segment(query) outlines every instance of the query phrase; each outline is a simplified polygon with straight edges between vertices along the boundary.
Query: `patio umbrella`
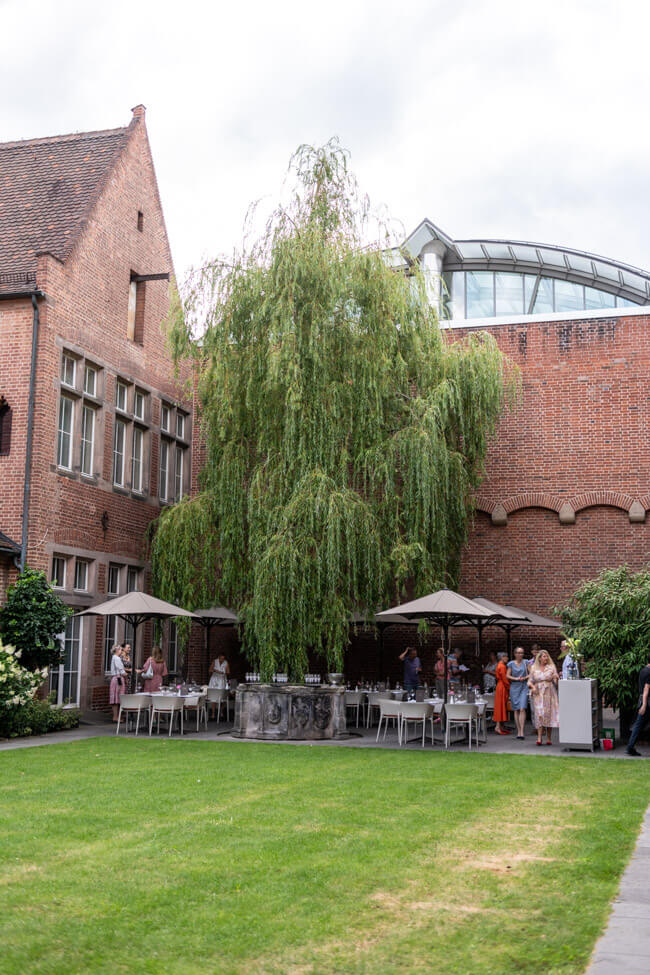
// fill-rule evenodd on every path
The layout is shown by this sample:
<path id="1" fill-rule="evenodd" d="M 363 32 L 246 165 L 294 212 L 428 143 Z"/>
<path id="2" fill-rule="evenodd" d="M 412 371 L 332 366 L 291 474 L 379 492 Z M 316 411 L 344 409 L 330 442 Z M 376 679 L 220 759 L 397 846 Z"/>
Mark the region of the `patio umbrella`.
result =
<path id="1" fill-rule="evenodd" d="M 383 670 L 384 656 L 384 632 L 387 627 L 393 625 L 417 625 L 416 621 L 399 615 L 385 616 L 380 619 L 380 614 L 364 613 L 354 612 L 350 618 L 350 624 L 354 626 L 375 626 L 379 632 L 379 661 L 378 665 L 380 678 Z"/>
<path id="2" fill-rule="evenodd" d="M 484 607 L 491 612 L 492 616 L 484 620 L 478 620 L 473 624 L 477 627 L 478 645 L 478 655 L 481 656 L 482 646 L 482 631 L 489 626 L 500 626 L 506 630 L 508 645 L 508 652 L 510 657 L 510 629 L 528 622 L 529 618 L 522 611 L 509 607 L 503 606 L 483 597 L 473 597 L 473 601 Z"/>
<path id="3" fill-rule="evenodd" d="M 82 616 L 100 616 L 104 617 L 117 616 L 133 626 L 134 633 L 134 656 L 131 673 L 131 682 L 130 692 L 134 694 L 136 685 L 135 644 L 137 637 L 137 629 L 141 623 L 153 619 L 161 620 L 177 617 L 192 617 L 193 614 L 182 608 L 142 592 L 134 591 L 109 600 L 75 615 Z"/>
<path id="4" fill-rule="evenodd" d="M 209 659 L 210 656 L 210 647 L 211 631 L 214 626 L 235 626 L 240 620 L 234 613 L 222 606 L 215 606 L 210 608 L 197 610 L 192 614 L 194 619 L 206 630 L 206 652 Z"/>
<path id="5" fill-rule="evenodd" d="M 519 622 L 514 620 L 510 621 L 500 621 L 494 623 L 505 630 L 507 639 L 507 647 L 509 655 L 511 654 L 511 634 L 513 630 L 521 626 L 536 628 L 542 628 L 561 629 L 563 625 L 561 621 L 540 615 L 530 611 L 525 611 L 512 606 L 506 606 L 505 608 L 513 613 L 520 614 L 522 618 Z"/>
<path id="6" fill-rule="evenodd" d="M 442 589 L 429 595 L 395 607 L 377 614 L 376 620 L 394 622 L 394 616 L 404 617 L 408 620 L 417 620 L 424 619 L 431 623 L 441 626 L 444 635 L 443 648 L 445 662 L 444 683 L 444 699 L 447 703 L 448 691 L 447 664 L 449 648 L 449 627 L 462 621 L 469 625 L 476 625 L 476 621 L 488 618 L 493 614 L 483 606 L 449 589 Z"/>

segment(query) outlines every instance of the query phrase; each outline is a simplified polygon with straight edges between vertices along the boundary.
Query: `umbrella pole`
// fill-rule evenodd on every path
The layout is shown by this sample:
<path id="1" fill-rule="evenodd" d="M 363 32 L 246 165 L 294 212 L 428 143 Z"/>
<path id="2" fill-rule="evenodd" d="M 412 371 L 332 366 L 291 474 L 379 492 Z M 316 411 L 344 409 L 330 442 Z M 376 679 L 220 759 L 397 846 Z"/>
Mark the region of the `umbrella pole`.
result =
<path id="1" fill-rule="evenodd" d="M 381 624 L 379 627 L 379 672 L 378 681 L 381 681 L 382 677 L 384 657 L 384 628 Z"/>
<path id="2" fill-rule="evenodd" d="M 137 641 L 138 629 L 140 621 L 135 622 L 135 618 L 131 621 L 133 628 L 133 642 L 131 662 L 130 693 L 133 694 L 136 692 L 136 674 L 137 652 Z"/>
<path id="3" fill-rule="evenodd" d="M 444 665 L 444 703 L 448 703 L 448 656 L 449 652 L 448 639 L 449 635 L 448 630 L 448 624 L 442 623 L 443 633 L 443 643 Z"/>
<path id="4" fill-rule="evenodd" d="M 510 627 L 507 627 L 506 630 L 508 660 L 512 659 L 512 631 Z"/>

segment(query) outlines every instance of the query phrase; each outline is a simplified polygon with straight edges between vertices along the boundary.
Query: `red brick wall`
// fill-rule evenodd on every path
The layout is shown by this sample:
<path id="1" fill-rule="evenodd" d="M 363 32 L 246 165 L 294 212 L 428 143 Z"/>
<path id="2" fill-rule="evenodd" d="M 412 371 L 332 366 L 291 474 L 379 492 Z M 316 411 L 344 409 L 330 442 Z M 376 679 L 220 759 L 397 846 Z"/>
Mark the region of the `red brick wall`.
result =
<path id="1" fill-rule="evenodd" d="M 637 569 L 650 559 L 650 522 L 631 523 L 628 512 L 634 501 L 650 509 L 650 414 L 648 410 L 650 363 L 650 316 L 617 314 L 605 319 L 496 325 L 490 329 L 501 349 L 521 367 L 523 396 L 517 410 L 504 416 L 489 453 L 485 479 L 480 491 L 479 509 L 463 558 L 461 591 L 545 613 L 570 594 L 582 580 L 595 576 L 601 569 L 626 562 Z M 490 515 L 499 503 L 507 512 L 507 525 L 493 525 Z M 561 523 L 559 513 L 565 504 L 575 513 L 575 523 Z"/>
<path id="2" fill-rule="evenodd" d="M 138 328 L 142 333 L 142 345 L 127 339 L 127 309 L 131 274 L 174 272 L 145 126 L 142 119 L 135 127 L 65 265 L 48 255 L 40 256 L 37 282 L 48 298 L 40 303 L 41 323 L 39 335 L 28 552 L 28 565 L 50 572 L 52 554 L 58 552 L 89 558 L 93 563 L 91 584 L 87 596 L 66 592 L 66 601 L 78 608 L 96 602 L 105 594 L 108 561 L 145 566 L 145 586 L 150 587 L 146 566 L 145 534 L 150 521 L 158 515 L 159 396 L 182 404 L 191 415 L 191 397 L 175 378 L 162 327 L 168 308 L 168 283 L 164 280 L 147 282 L 143 307 L 138 307 Z M 11 456 L 0 458 L 3 492 L 0 504 L 0 529 L 18 542 L 21 536 L 22 496 L 32 311 L 30 302 L 0 303 L 0 389 L 14 409 Z M 101 367 L 105 385 L 96 438 L 96 483 L 84 481 L 77 470 L 69 476 L 56 470 L 60 362 L 63 348 L 86 357 Z M 145 448 L 148 491 L 143 499 L 112 487 L 112 460 L 115 384 L 118 375 L 150 392 L 150 443 Z M 89 620 L 84 623 L 81 702 L 84 707 L 103 705 L 107 699 L 103 663 L 103 623 Z M 144 214 L 143 231 L 137 229 L 138 210 Z M 109 514 L 107 531 L 100 525 L 103 512 Z"/>

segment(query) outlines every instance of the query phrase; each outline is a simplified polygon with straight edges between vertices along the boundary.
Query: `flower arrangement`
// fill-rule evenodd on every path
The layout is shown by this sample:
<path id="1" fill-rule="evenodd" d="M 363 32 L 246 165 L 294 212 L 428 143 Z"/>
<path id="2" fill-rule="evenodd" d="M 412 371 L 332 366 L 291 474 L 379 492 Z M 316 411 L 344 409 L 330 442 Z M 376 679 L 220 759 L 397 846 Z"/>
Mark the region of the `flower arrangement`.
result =
<path id="1" fill-rule="evenodd" d="M 21 651 L 0 642 L 0 710 L 24 705 L 31 701 L 35 692 L 47 676 L 47 667 L 32 672 L 20 665 Z"/>

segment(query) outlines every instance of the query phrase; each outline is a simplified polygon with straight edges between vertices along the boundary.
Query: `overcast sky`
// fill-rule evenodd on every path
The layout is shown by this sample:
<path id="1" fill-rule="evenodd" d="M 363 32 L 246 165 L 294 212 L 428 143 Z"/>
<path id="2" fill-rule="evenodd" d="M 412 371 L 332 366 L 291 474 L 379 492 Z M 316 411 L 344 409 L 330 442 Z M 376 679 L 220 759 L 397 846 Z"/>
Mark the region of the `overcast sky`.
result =
<path id="1" fill-rule="evenodd" d="M 257 198 L 270 210 L 277 197 L 290 155 L 301 142 L 320 144 L 335 134 L 352 153 L 352 165 L 364 190 L 410 232 L 426 215 L 453 237 L 507 237 L 578 247 L 650 270 L 650 135 L 649 4 L 643 0 L 547 0 L 542 4 L 505 0 L 410 0 L 403 4 L 373 0 L 202 2 L 195 0 L 117 0 L 102 4 L 89 0 L 0 0 L 3 42 L 0 63 L 0 141 L 127 125 L 131 107 L 141 102 L 147 106 L 147 123 L 178 276 L 207 256 L 229 253 L 239 243 L 247 206 Z"/>

